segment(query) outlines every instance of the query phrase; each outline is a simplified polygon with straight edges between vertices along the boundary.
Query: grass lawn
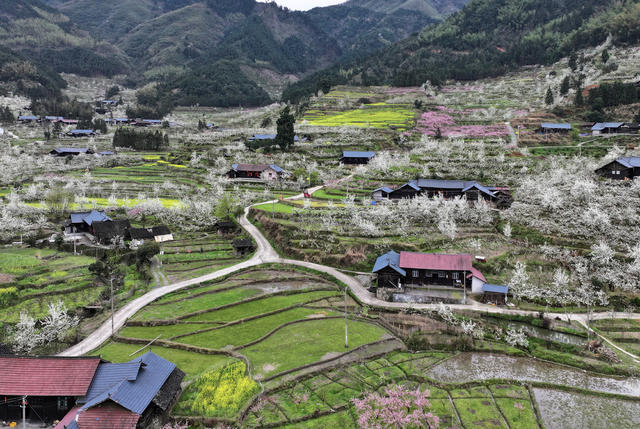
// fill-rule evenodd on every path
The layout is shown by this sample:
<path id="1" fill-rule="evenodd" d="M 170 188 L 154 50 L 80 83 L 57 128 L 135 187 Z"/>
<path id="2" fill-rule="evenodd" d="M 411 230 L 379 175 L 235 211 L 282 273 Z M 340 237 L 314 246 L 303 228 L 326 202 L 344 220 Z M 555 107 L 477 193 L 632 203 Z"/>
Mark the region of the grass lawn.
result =
<path id="1" fill-rule="evenodd" d="M 174 363 L 183 371 L 187 374 L 186 381 L 192 380 L 203 372 L 223 365 L 234 360 L 226 356 L 218 355 L 206 355 L 180 350 L 156 346 L 152 346 L 151 350 L 158 355 Z M 108 342 L 98 349 L 94 350 L 90 355 L 99 355 L 104 359 L 111 362 L 126 362 L 145 353 L 146 349 L 139 353 L 133 356 L 128 356 L 142 347 L 137 344 L 127 344 L 115 342 Z"/>
<path id="2" fill-rule="evenodd" d="M 349 349 L 344 348 L 344 321 L 340 319 L 332 319 L 330 320 L 316 320 L 301 324 L 288 326 L 277 332 L 266 340 L 243 351 L 253 364 L 255 375 L 270 375 L 323 359 L 352 349 L 361 345 L 377 341 L 382 338 L 386 331 L 378 326 L 358 321 L 349 321 Z M 291 353 L 293 349 L 297 353 Z"/>

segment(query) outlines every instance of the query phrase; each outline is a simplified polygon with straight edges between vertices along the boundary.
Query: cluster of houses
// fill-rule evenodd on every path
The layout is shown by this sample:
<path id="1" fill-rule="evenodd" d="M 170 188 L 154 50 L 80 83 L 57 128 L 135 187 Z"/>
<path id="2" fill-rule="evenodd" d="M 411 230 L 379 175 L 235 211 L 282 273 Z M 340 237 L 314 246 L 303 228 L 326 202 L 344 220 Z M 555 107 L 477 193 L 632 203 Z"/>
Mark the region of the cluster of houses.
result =
<path id="1" fill-rule="evenodd" d="M 169 241 L 173 241 L 173 236 L 169 228 L 165 225 L 156 226 L 151 228 L 133 228 L 129 220 L 114 220 L 107 216 L 104 211 L 93 210 L 86 212 L 79 212 L 71 213 L 69 218 L 65 224 L 63 229 L 66 235 L 77 234 L 88 234 L 95 237 L 96 241 L 104 245 L 110 245 L 115 238 L 119 237 L 126 241 L 130 242 L 130 247 L 134 248 L 143 244 L 148 241 L 154 241 L 160 243 Z"/>
<path id="2" fill-rule="evenodd" d="M 70 148 L 64 147 L 62 148 L 57 148 L 49 152 L 50 155 L 56 157 L 62 157 L 83 155 L 87 155 L 96 154 L 91 148 Z M 97 153 L 97 155 L 102 156 L 111 156 L 116 154 L 112 151 L 102 151 Z"/>
<path id="3" fill-rule="evenodd" d="M 581 128 L 591 131 L 592 135 L 615 134 L 636 134 L 640 133 L 640 124 L 619 122 L 604 122 L 602 123 L 589 123 L 583 124 Z M 541 123 L 540 133 L 545 134 L 565 134 L 570 132 L 573 128 L 572 124 L 568 123 Z"/>
<path id="4" fill-rule="evenodd" d="M 473 256 L 466 254 L 453 255 L 391 251 L 378 257 L 373 268 L 372 273 L 377 275 L 376 293 L 379 298 L 389 301 L 414 302 L 438 302 L 465 303 L 467 292 L 478 297 L 484 302 L 499 304 L 507 303 L 508 286 L 492 285 L 487 283 L 485 278 L 479 270 L 473 266 Z M 462 299 L 456 297 L 460 290 L 464 294 Z"/>
<path id="5" fill-rule="evenodd" d="M 163 423 L 168 413 L 181 394 L 181 382 L 186 375 L 175 365 L 150 351 L 126 363 L 109 363 L 98 357 L 79 357 L 75 358 L 53 357 L 0 357 L 0 421 L 21 421 L 23 416 L 23 402 L 25 407 L 24 419 L 56 424 L 55 429 L 84 429 L 107 428 L 130 429 L 156 427 Z"/>
<path id="6" fill-rule="evenodd" d="M 373 191 L 371 196 L 374 201 L 389 200 L 396 200 L 426 195 L 431 198 L 441 195 L 446 199 L 465 196 L 468 201 L 476 201 L 483 199 L 488 202 L 493 203 L 500 208 L 511 206 L 512 199 L 511 190 L 507 187 L 485 186 L 476 181 L 450 180 L 428 179 L 419 179 L 409 181 L 409 182 L 395 189 L 387 187 L 381 187 Z"/>
<path id="7" fill-rule="evenodd" d="M 48 116 L 26 115 L 19 115 L 17 121 L 24 124 L 33 123 L 41 123 L 45 122 L 52 123 L 60 123 L 64 125 L 77 125 L 80 121 L 72 119 L 67 119 L 63 117 L 59 116 Z"/>

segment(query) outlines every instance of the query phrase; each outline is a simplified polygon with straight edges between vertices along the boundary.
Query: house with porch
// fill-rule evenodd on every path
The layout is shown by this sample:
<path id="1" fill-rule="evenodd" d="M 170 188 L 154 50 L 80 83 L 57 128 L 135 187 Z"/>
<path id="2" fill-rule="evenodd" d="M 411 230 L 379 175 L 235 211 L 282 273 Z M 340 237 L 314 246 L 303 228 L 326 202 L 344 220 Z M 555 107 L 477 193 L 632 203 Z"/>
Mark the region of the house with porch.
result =
<path id="1" fill-rule="evenodd" d="M 227 177 L 233 179 L 255 179 L 269 181 L 277 180 L 282 178 L 284 174 L 284 170 L 275 164 L 233 164 L 231 170 L 227 173 Z"/>
<path id="2" fill-rule="evenodd" d="M 369 151 L 343 151 L 342 157 L 340 158 L 340 162 L 344 164 L 358 165 L 368 164 L 371 159 L 375 156 L 375 152 Z"/>
<path id="3" fill-rule="evenodd" d="M 101 361 L 100 357 L 81 357 L 77 358 L 61 357 L 34 357 L 4 356 L 0 359 L 0 421 L 18 421 L 22 419 L 22 399 L 26 397 L 26 419 L 50 423 L 64 417 L 74 406 L 77 400 L 85 396 L 88 392 L 97 369 Z"/>
<path id="4" fill-rule="evenodd" d="M 480 199 L 493 203 L 500 208 L 505 208 L 510 206 L 512 201 L 511 193 L 509 187 L 495 187 L 483 185 L 476 181 L 450 180 L 428 179 L 412 180 L 396 189 L 391 189 L 388 187 L 382 187 L 377 189 L 372 192 L 372 199 L 377 201 L 385 199 L 396 200 L 407 198 L 414 198 L 422 195 L 426 195 L 430 198 L 441 195 L 446 199 L 465 196 L 468 201 L 477 201 Z"/>
<path id="5" fill-rule="evenodd" d="M 608 122 L 604 123 L 596 123 L 591 129 L 593 135 L 610 134 L 616 134 L 624 132 L 623 128 L 625 124 L 621 122 Z"/>
<path id="6" fill-rule="evenodd" d="M 409 289 L 422 289 L 426 287 L 432 287 L 448 289 L 454 288 L 475 294 L 482 294 L 482 286 L 487 282 L 480 271 L 473 266 L 473 259 L 471 255 L 465 254 L 453 255 L 391 251 L 377 258 L 372 273 L 377 275 L 377 288 L 405 291 Z M 393 297 L 393 294 L 387 294 L 387 297 Z"/>
<path id="7" fill-rule="evenodd" d="M 610 179 L 625 180 L 632 180 L 636 177 L 640 176 L 640 157 L 626 157 L 615 160 L 596 170 L 596 174 Z"/>

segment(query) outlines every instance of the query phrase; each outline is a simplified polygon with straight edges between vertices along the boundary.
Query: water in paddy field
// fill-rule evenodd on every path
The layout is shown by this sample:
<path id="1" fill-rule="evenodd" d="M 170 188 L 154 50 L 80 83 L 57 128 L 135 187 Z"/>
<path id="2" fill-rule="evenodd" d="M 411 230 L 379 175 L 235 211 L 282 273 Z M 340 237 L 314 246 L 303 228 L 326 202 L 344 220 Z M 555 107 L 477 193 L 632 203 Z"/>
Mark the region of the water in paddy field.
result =
<path id="1" fill-rule="evenodd" d="M 557 429 L 635 429 L 640 428 L 640 402 L 620 399 L 608 398 L 549 389 L 534 388 L 533 392 L 540 411 L 541 417 L 545 427 Z"/>
<path id="2" fill-rule="evenodd" d="M 579 336 L 555 331 L 534 326 L 526 323 L 516 322 L 509 322 L 508 327 L 516 330 L 521 328 L 530 336 L 550 341 L 567 344 L 582 346 L 587 343 L 587 339 Z"/>
<path id="3" fill-rule="evenodd" d="M 584 371 L 529 358 L 522 358 L 484 353 L 463 353 L 446 361 L 430 370 L 428 376 L 438 381 L 456 383 L 489 379 L 508 379 L 520 381 L 535 381 L 580 388 L 597 392 L 616 393 L 631 396 L 640 397 L 640 379 L 631 377 L 621 378 L 610 377 L 588 373 Z"/>

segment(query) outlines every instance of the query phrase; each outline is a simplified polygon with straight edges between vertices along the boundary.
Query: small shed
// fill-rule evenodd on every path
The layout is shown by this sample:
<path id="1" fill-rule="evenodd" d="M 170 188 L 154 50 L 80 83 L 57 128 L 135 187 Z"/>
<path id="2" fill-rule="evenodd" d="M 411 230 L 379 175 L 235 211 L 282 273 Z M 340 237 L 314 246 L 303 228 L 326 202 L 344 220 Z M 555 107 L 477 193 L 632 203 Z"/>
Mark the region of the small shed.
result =
<path id="1" fill-rule="evenodd" d="M 51 151 L 50 155 L 58 157 L 77 156 L 83 154 L 94 154 L 93 150 L 89 148 L 58 148 Z"/>
<path id="2" fill-rule="evenodd" d="M 76 130 L 72 130 L 66 135 L 68 136 L 76 138 L 81 137 L 89 137 L 94 136 L 97 134 L 93 131 L 95 130 L 81 129 L 74 129 Z"/>
<path id="3" fill-rule="evenodd" d="M 372 191 L 372 199 L 376 201 L 379 201 L 385 199 L 389 199 L 389 194 L 394 191 L 391 188 L 387 187 L 381 187 Z"/>
<path id="4" fill-rule="evenodd" d="M 243 256 L 252 253 L 254 250 L 253 240 L 249 239 L 235 239 L 232 244 L 236 255 L 239 256 Z"/>
<path id="5" fill-rule="evenodd" d="M 340 157 L 340 162 L 344 164 L 348 164 L 357 165 L 368 164 L 371 159 L 375 156 L 375 152 L 369 151 L 344 151 L 341 158 Z"/>
<path id="6" fill-rule="evenodd" d="M 509 288 L 509 286 L 488 284 L 484 284 L 482 287 L 482 301 L 486 303 L 494 303 L 500 305 L 506 305 Z"/>

